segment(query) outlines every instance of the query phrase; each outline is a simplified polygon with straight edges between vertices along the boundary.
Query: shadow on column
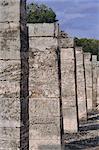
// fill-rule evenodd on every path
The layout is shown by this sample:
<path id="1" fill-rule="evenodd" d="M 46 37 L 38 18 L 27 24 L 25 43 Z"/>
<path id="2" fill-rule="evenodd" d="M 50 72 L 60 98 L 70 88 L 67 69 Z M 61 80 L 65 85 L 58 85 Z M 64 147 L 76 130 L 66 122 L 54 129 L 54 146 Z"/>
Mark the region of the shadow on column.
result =
<path id="1" fill-rule="evenodd" d="M 29 64 L 28 60 L 29 58 L 28 53 L 29 49 L 29 45 L 28 28 L 26 26 L 27 22 L 26 21 L 26 0 L 20 0 L 20 41 L 21 45 L 20 50 L 21 68 L 20 83 L 20 150 L 29 150 Z"/>
<path id="2" fill-rule="evenodd" d="M 59 97 L 60 111 L 60 129 L 61 143 L 61 149 L 64 149 L 63 135 L 64 135 L 63 121 L 63 112 L 62 99 L 62 91 L 61 78 L 61 57 L 60 44 L 60 35 L 59 31 L 60 33 L 59 28 L 59 23 L 58 26 L 58 35 L 57 40 L 58 44 L 57 48 L 56 53 L 58 64 L 58 79 L 59 83 L 58 81 L 59 85 Z"/>
<path id="3" fill-rule="evenodd" d="M 28 29 L 27 32 L 24 32 L 24 30 L 21 34 L 21 50 L 20 54 L 21 58 L 21 72 L 20 87 L 20 120 L 21 124 L 20 131 L 20 149 L 23 150 L 29 150 L 29 69 L 28 54 L 29 45 L 28 42 L 28 35 L 27 37 Z"/>

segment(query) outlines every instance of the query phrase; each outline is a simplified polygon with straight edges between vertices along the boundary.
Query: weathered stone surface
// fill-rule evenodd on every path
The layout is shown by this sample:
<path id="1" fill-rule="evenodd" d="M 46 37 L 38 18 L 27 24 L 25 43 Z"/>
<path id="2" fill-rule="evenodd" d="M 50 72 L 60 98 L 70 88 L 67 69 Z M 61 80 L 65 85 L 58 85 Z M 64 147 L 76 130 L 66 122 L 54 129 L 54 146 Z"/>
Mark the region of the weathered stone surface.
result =
<path id="1" fill-rule="evenodd" d="M 68 38 L 60 38 L 60 47 L 63 48 L 69 48 L 74 47 L 74 39 L 70 37 L 66 37 Z"/>
<path id="2" fill-rule="evenodd" d="M 4 139 L 0 140 L 0 146 L 3 148 L 0 150 L 20 150 L 20 141 L 14 138 L 11 140 L 10 138 L 8 139 Z"/>
<path id="3" fill-rule="evenodd" d="M 87 102 L 88 110 L 91 110 L 92 108 L 92 72 L 91 59 L 91 54 L 89 53 L 84 53 L 84 57 L 85 67 L 86 81 L 86 85 L 87 95 Z"/>
<path id="4" fill-rule="evenodd" d="M 40 98 L 44 97 L 48 98 L 46 97 L 53 97 L 51 98 L 55 97 L 58 97 L 59 96 L 59 92 L 58 87 L 56 90 L 55 88 L 58 84 L 55 83 L 54 87 L 53 84 L 42 84 L 38 83 L 40 84 L 35 84 L 34 86 L 30 86 L 29 88 L 30 94 L 30 98 L 38 98 L 42 97 Z"/>
<path id="5" fill-rule="evenodd" d="M 4 81 L 0 81 L 0 86 L 1 84 L 0 89 L 0 97 L 3 98 L 16 98 L 14 97 L 19 98 L 20 96 L 20 83 L 16 82 Z"/>
<path id="6" fill-rule="evenodd" d="M 30 51 L 34 52 L 32 51 L 36 52 L 34 51 L 38 52 L 36 51 L 45 51 L 51 49 L 55 49 L 57 46 L 57 39 L 52 37 L 37 37 L 39 38 L 34 37 L 30 37 Z"/>
<path id="7" fill-rule="evenodd" d="M 20 127 L 20 103 L 19 99 L 15 98 L 0 98 L 0 127 L 10 127 L 8 128 L 13 127 Z"/>
<path id="8" fill-rule="evenodd" d="M 74 107 L 76 107 L 75 100 L 75 94 L 74 96 L 72 95 L 68 96 L 70 95 L 67 95 L 62 98 L 62 102 L 63 108 Z"/>
<path id="9" fill-rule="evenodd" d="M 37 116 L 37 117 L 30 118 L 30 137 L 29 135 L 30 140 L 38 140 L 36 139 L 43 140 L 41 139 L 49 140 L 47 139 L 51 140 L 54 139 L 52 140 L 56 140 L 60 139 L 60 122 L 59 117 L 54 117 L 52 116 L 48 117 L 44 117 L 44 116 L 40 118 L 40 117 Z"/>
<path id="10" fill-rule="evenodd" d="M 20 128 L 6 127 L 2 127 L 4 128 L 0 128 L 0 138 L 2 138 L 4 140 L 10 140 L 8 139 L 13 140 L 14 139 L 19 140 L 20 136 L 20 134 L 19 133 L 21 132 L 19 132 Z"/>
<path id="11" fill-rule="evenodd" d="M 60 150 L 61 148 L 60 144 L 60 140 L 47 140 L 43 139 L 45 140 L 30 140 L 30 150 Z"/>
<path id="12" fill-rule="evenodd" d="M 61 56 L 63 61 L 67 60 L 69 61 L 73 60 L 72 61 L 75 59 L 74 58 L 73 48 L 69 48 L 65 49 L 64 48 L 60 50 L 62 50 Z M 70 59 L 71 57 L 71 60 Z M 63 66 L 62 65 L 62 67 L 63 67 Z"/>
<path id="13" fill-rule="evenodd" d="M 21 71 L 20 73 L 21 66 L 21 62 L 18 60 L 0 60 L 0 81 L 9 81 L 14 83 L 15 82 L 21 83 L 20 82 L 20 77 Z"/>
<path id="14" fill-rule="evenodd" d="M 94 55 L 92 57 L 92 107 L 95 108 L 97 104 L 97 57 L 98 56 Z"/>
<path id="15" fill-rule="evenodd" d="M 82 48 L 78 47 L 76 47 L 76 60 L 77 72 L 76 76 L 77 74 L 77 89 L 78 103 L 78 107 L 79 119 L 84 118 L 86 119 L 87 117 L 87 111 L 86 102 L 87 104 L 86 98 L 86 96 L 85 93 L 86 95 L 85 91 L 86 93 L 85 88 L 85 84 L 84 73 L 84 69 L 83 62 L 84 64 L 83 59 L 83 53 Z"/>
<path id="16" fill-rule="evenodd" d="M 99 111 L 99 61 L 97 61 L 97 108 Z"/>
<path id="17" fill-rule="evenodd" d="M 19 52 L 20 46 L 20 36 L 19 29 L 16 29 L 19 27 L 16 27 L 14 28 L 6 30 L 4 27 L 4 31 L 0 32 L 0 37 L 1 35 L 0 40 L 0 44 L 1 42 L 0 47 L 0 59 L 20 59 L 20 50 Z"/>
<path id="18" fill-rule="evenodd" d="M 18 22 L 20 19 L 20 0 L 5 0 L 7 1 L 3 0 L 1 1 L 0 2 L 0 22 L 5 22 L 9 21 L 10 23 L 10 21 L 14 22 Z"/>
<path id="19" fill-rule="evenodd" d="M 78 131 L 77 124 L 77 117 L 76 106 L 70 106 L 72 107 L 68 106 L 70 107 L 67 106 L 66 108 L 63 108 L 63 116 L 64 122 L 63 121 L 64 125 L 65 134 L 67 132 L 74 133 Z"/>
<path id="20" fill-rule="evenodd" d="M 59 96 L 58 79 L 58 69 L 57 60 L 56 49 L 50 49 L 48 50 L 47 50 L 43 52 L 37 51 L 39 52 L 32 52 L 32 54 L 30 50 L 30 54 L 29 65 L 30 70 L 29 79 L 30 84 L 29 85 L 30 96 L 31 98 L 50 97 L 57 97 Z"/>
<path id="21" fill-rule="evenodd" d="M 30 149 L 33 150 L 45 149 L 47 150 L 57 148 L 60 150 L 61 149 L 60 147 L 61 145 L 59 141 L 60 141 L 60 135 L 61 131 L 60 124 L 60 114 L 59 95 L 59 91 L 58 70 L 58 60 L 56 51 L 58 46 L 56 35 L 56 29 L 54 24 L 48 24 L 45 28 L 45 24 L 38 24 L 38 27 L 35 23 L 34 25 L 29 25 L 29 29 L 30 37 L 29 42 L 30 46 L 29 53 L 29 67 L 30 71 L 29 78 L 29 103 L 30 107 L 29 111 L 29 115 L 30 121 L 29 119 L 30 124 L 29 133 L 30 131 L 29 137 L 30 141 Z M 35 140 L 35 144 L 33 144 L 34 142 Z M 53 143 L 52 141 L 53 138 Z"/>
<path id="22" fill-rule="evenodd" d="M 24 81 L 24 79 L 22 75 L 24 75 L 23 62 L 20 57 L 21 56 L 22 58 L 23 52 L 20 56 L 20 52 L 27 50 L 26 42 L 25 37 L 24 37 L 26 33 L 25 28 L 26 30 L 26 25 L 22 21 L 24 20 L 25 23 L 24 13 L 25 11 L 25 1 L 21 0 L 4 0 L 0 1 L 0 149 L 3 150 L 17 150 L 22 149 L 21 144 L 22 146 L 22 136 L 24 134 L 19 132 L 23 130 L 21 128 L 25 125 L 22 119 L 23 115 L 23 111 L 24 113 L 26 112 L 26 108 L 24 106 L 24 111 L 22 110 L 23 106 L 23 104 L 26 106 L 25 102 L 23 102 L 24 99 L 22 91 L 26 81 Z M 22 10 L 19 9 L 21 8 Z M 24 45 L 23 43 L 24 40 Z"/>
<path id="23" fill-rule="evenodd" d="M 30 67 L 30 79 L 29 77 L 30 83 L 30 87 L 33 83 L 34 86 L 35 83 L 46 84 L 46 83 L 53 84 L 56 80 L 56 83 L 58 79 L 57 72 L 58 74 L 57 58 L 55 50 L 51 49 L 48 50 L 44 52 L 32 52 L 32 53 L 30 52 L 29 69 Z M 52 79 L 51 76 L 51 75 L 53 75 Z M 31 59 L 32 58 L 34 59 Z"/>
<path id="24" fill-rule="evenodd" d="M 62 92 L 63 114 L 64 131 L 67 132 L 77 132 L 78 130 L 77 117 L 76 102 L 75 83 L 74 70 L 75 72 L 74 67 L 74 52 L 73 48 L 69 48 L 65 49 L 61 49 L 61 73 L 62 81 L 61 79 L 62 85 Z"/>
<path id="25" fill-rule="evenodd" d="M 37 24 L 28 24 L 29 30 L 29 36 L 32 37 L 57 37 L 58 33 L 58 24 L 56 23 L 39 23 Z"/>
<path id="26" fill-rule="evenodd" d="M 58 101 L 60 100 L 56 98 L 51 99 L 53 98 L 41 98 L 43 99 L 39 98 L 40 99 L 36 98 L 35 99 L 31 99 L 29 100 L 29 104 L 30 108 L 29 106 L 31 117 L 30 115 L 31 118 L 36 117 L 43 117 L 41 118 L 46 117 L 52 117 L 50 116 L 54 117 L 57 116 L 57 118 L 60 114 L 60 110 Z"/>

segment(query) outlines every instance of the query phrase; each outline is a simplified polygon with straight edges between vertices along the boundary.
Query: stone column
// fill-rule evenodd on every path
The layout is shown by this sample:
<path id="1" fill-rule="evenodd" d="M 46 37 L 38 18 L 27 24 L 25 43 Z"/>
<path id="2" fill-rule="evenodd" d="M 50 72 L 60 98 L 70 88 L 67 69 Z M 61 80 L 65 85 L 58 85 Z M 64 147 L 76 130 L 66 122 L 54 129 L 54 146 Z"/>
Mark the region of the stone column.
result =
<path id="1" fill-rule="evenodd" d="M 92 110 L 92 73 L 91 60 L 91 54 L 89 53 L 84 53 L 84 57 L 85 67 L 86 81 L 86 85 L 87 95 L 87 104 L 88 110 Z"/>
<path id="2" fill-rule="evenodd" d="M 64 131 L 65 132 L 77 132 L 78 130 L 78 121 L 77 104 L 76 93 L 75 76 L 75 64 L 74 53 L 74 49 L 72 48 L 73 46 L 73 39 L 71 38 L 66 38 L 64 39 L 65 38 L 61 39 L 61 45 L 59 46 L 63 47 L 61 49 L 61 73 L 62 89 L 62 98 L 63 114 Z"/>
<path id="3" fill-rule="evenodd" d="M 29 108 L 30 124 L 30 133 L 29 137 L 30 141 L 30 150 L 60 150 L 61 148 L 61 128 L 60 119 L 60 98 L 59 100 L 60 95 L 59 90 L 58 69 L 57 47 L 58 45 L 57 38 L 58 32 L 58 28 L 57 24 L 30 24 L 29 27 L 30 48 L 29 53 L 29 68 L 30 72 L 29 77 L 29 91 L 30 93 L 29 100 L 30 110 Z"/>
<path id="4" fill-rule="evenodd" d="M 20 22 L 19 24 L 20 18 L 20 1 L 14 0 L 1 0 L 0 3 L 0 149 L 5 150 L 11 149 L 12 150 L 19 149 L 20 145 L 20 74 L 21 70 L 20 51 L 20 44 L 21 46 L 20 39 Z"/>
<path id="5" fill-rule="evenodd" d="M 86 121 L 87 117 L 87 100 L 86 93 L 86 89 L 85 85 L 86 87 L 85 83 L 86 85 L 86 80 L 84 74 L 84 70 L 85 72 L 84 67 L 83 52 L 82 48 L 80 47 L 76 47 L 76 60 L 77 72 L 76 76 L 77 74 L 77 89 L 78 103 L 78 107 L 79 119 L 85 119 Z"/>
<path id="6" fill-rule="evenodd" d="M 29 121 L 28 106 L 28 92 L 29 94 L 28 85 L 28 46 L 26 20 L 25 0 L 4 0 L 0 1 L 0 54 L 0 148 L 6 150 L 24 149 L 25 150 L 29 149 L 29 129 L 28 125 Z"/>
<path id="7" fill-rule="evenodd" d="M 97 56 L 96 55 L 92 55 L 92 105 L 93 109 L 96 108 L 97 102 Z"/>
<path id="8" fill-rule="evenodd" d="M 97 61 L 97 108 L 99 111 L 99 61 Z"/>

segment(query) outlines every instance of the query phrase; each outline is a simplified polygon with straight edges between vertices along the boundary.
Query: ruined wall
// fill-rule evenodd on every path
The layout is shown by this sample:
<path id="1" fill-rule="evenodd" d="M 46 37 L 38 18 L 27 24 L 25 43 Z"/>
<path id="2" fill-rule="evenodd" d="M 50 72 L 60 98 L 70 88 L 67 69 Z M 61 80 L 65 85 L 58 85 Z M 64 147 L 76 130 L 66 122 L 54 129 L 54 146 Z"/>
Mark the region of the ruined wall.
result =
<path id="1" fill-rule="evenodd" d="M 92 68 L 91 55 L 90 53 L 84 53 L 84 57 L 85 67 L 86 81 L 86 85 L 87 95 L 87 104 L 88 110 L 92 110 Z"/>
<path id="2" fill-rule="evenodd" d="M 0 0 L 0 149 L 8 150 L 9 149 L 14 150 L 19 148 L 20 146 L 20 71 L 21 73 L 20 66 L 21 65 L 20 58 L 20 22 L 19 24 L 20 16 L 20 1 L 17 2 L 17 0 L 5 0 L 7 1 L 2 0 L 1 2 Z"/>
<path id="3" fill-rule="evenodd" d="M 70 42 L 64 43 L 62 44 L 61 40 L 60 42 L 61 42 L 62 45 L 60 46 L 65 48 L 61 48 L 61 74 L 62 90 L 62 98 L 63 114 L 64 131 L 65 132 L 77 132 L 78 130 L 78 121 L 77 106 L 76 108 L 77 104 L 76 94 L 75 75 L 75 66 L 74 49 L 72 48 L 73 46 L 73 38 Z M 66 41 L 65 39 L 62 40 Z"/>
<path id="4" fill-rule="evenodd" d="M 77 91 L 78 103 L 78 107 L 79 119 L 83 118 L 86 119 L 87 119 L 87 107 L 86 102 L 87 104 L 87 100 L 86 97 L 87 99 L 86 94 L 86 89 L 85 85 L 86 87 L 85 83 L 86 81 L 84 80 L 86 80 L 84 76 L 84 70 L 85 72 L 84 67 L 85 63 L 84 65 L 83 55 L 83 51 L 81 47 L 76 47 L 76 62 L 77 70 L 76 74 L 77 78 Z"/>
<path id="5" fill-rule="evenodd" d="M 30 137 L 29 135 L 30 143 L 30 149 L 33 150 L 37 150 L 35 149 L 42 150 L 56 150 L 54 149 L 59 150 L 61 149 L 61 141 L 60 110 L 60 98 L 59 100 L 60 95 L 59 91 L 58 70 L 58 65 L 57 50 L 58 42 L 57 40 L 58 28 L 57 24 L 29 24 L 29 37 L 30 37 L 29 41 L 30 45 L 29 54 L 29 67 L 30 71 L 29 78 L 29 89 L 30 93 L 29 98 L 29 102 L 30 108 L 29 112 L 30 116 Z"/>

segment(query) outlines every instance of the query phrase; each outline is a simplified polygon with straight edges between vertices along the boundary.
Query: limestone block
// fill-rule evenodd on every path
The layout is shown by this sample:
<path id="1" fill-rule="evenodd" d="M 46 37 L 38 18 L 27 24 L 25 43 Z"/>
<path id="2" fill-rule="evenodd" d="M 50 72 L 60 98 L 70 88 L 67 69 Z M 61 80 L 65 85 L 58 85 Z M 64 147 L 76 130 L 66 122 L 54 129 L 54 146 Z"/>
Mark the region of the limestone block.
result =
<path id="1" fill-rule="evenodd" d="M 34 36 L 41 37 L 39 36 L 44 37 L 51 37 L 52 36 L 53 37 L 58 35 L 58 24 L 56 23 L 45 23 L 41 24 L 43 23 L 39 23 L 37 24 L 28 24 L 29 30 L 29 36 L 32 37 L 36 37 Z"/>
<path id="2" fill-rule="evenodd" d="M 69 63 L 71 61 L 74 60 L 74 55 L 73 48 L 66 48 L 68 49 L 64 48 L 61 48 L 61 56 L 63 61 L 66 60 L 68 60 Z"/>
<path id="3" fill-rule="evenodd" d="M 9 39 L 18 37 L 20 33 L 20 24 L 16 22 L 6 22 L 4 23 L 0 23 L 0 37 L 5 37 Z"/>
<path id="4" fill-rule="evenodd" d="M 29 106 L 30 116 L 31 118 L 36 117 L 49 117 L 53 116 L 51 117 L 59 116 L 60 114 L 59 99 L 57 98 L 42 98 L 44 99 L 38 98 L 40 99 L 36 98 L 38 99 L 34 98 L 36 99 L 29 99 Z"/>
<path id="5" fill-rule="evenodd" d="M 3 127 L 1 128 L 0 126 L 0 138 L 3 140 L 9 140 L 9 139 L 13 141 L 13 139 L 14 139 L 18 140 L 20 137 L 20 128 L 8 127 Z M 0 146 L 0 148 L 1 148 L 1 147 Z"/>
<path id="6" fill-rule="evenodd" d="M 63 110 L 63 117 L 64 131 L 65 133 L 68 132 L 74 133 L 78 131 L 77 120 L 77 116 L 76 107 L 68 107 L 64 109 Z"/>
<path id="7" fill-rule="evenodd" d="M 45 98 L 49 97 L 53 97 L 51 98 L 55 97 L 59 97 L 59 94 L 58 83 L 48 84 L 47 83 L 45 84 L 36 83 L 34 86 L 32 82 L 32 86 L 31 84 L 29 88 L 30 94 L 30 98 L 38 98 L 42 97 L 40 98 L 47 97 Z"/>
<path id="8" fill-rule="evenodd" d="M 52 37 L 45 37 L 47 38 L 43 37 L 37 37 L 39 38 L 34 37 L 32 39 L 31 37 L 29 41 L 30 47 L 30 51 L 33 51 L 31 52 L 36 51 L 45 51 L 52 48 L 53 49 L 55 49 L 57 46 L 57 39 Z"/>
<path id="9" fill-rule="evenodd" d="M 15 32 L 16 36 L 18 31 L 17 29 L 17 31 L 5 32 L 3 33 L 1 38 L 0 39 L 0 59 L 20 59 L 20 35 L 19 35 L 15 37 L 13 35 L 15 34 L 10 32 Z"/>
<path id="10" fill-rule="evenodd" d="M 19 99 L 15 98 L 11 99 L 13 98 L 0 98 L 0 127 L 20 127 L 20 103 Z"/>
<path id="11" fill-rule="evenodd" d="M 11 22 L 9 21 L 19 22 L 20 18 L 20 0 L 5 0 L 7 1 L 3 0 L 1 1 L 0 2 L 0 22 L 8 22 L 6 21 Z"/>
<path id="12" fill-rule="evenodd" d="M 30 133 L 29 137 L 30 141 L 29 139 L 30 145 L 30 150 L 32 147 L 32 150 L 35 149 L 39 149 L 40 147 L 45 148 L 49 147 L 47 148 L 50 150 L 50 148 L 52 148 L 51 150 L 55 148 L 59 148 L 59 150 L 61 150 L 60 145 L 61 145 L 60 142 L 60 117 L 52 117 L 54 116 L 46 117 L 47 116 L 43 117 L 45 116 L 40 117 L 36 116 L 37 117 L 31 117 L 31 113 L 30 116 Z M 33 146 L 33 144 L 35 140 L 35 144 Z M 58 147 L 57 146 L 58 144 Z"/>
<path id="13" fill-rule="evenodd" d="M 73 81 L 72 83 L 71 81 L 69 86 L 68 83 L 64 84 L 66 83 L 62 83 L 62 97 L 64 97 L 68 99 L 68 97 L 71 97 L 72 95 L 72 101 L 75 101 L 75 96 L 74 98 L 75 94 L 75 86 L 74 85 L 72 86 Z M 69 77 L 68 80 L 72 80 L 72 78 L 70 79 Z M 66 79 L 65 77 L 64 80 Z M 71 87 L 72 87 L 72 88 L 71 89 Z"/>
<path id="14" fill-rule="evenodd" d="M 65 134 L 67 132 L 72 132 L 70 133 L 74 132 L 77 132 L 78 131 L 77 122 L 77 115 L 76 108 L 75 99 L 75 95 L 73 96 L 68 96 L 64 98 L 62 98 L 63 113 L 63 118 L 64 130 Z M 74 97 L 74 102 L 73 100 Z"/>
<path id="15" fill-rule="evenodd" d="M 60 47 L 63 48 L 69 48 L 74 47 L 74 39 L 70 37 L 66 37 L 68 38 L 60 38 Z"/>
<path id="16" fill-rule="evenodd" d="M 19 83 L 20 82 L 20 78 L 21 70 L 20 71 L 21 67 L 21 63 L 20 65 L 21 62 L 18 60 L 0 60 L 0 81 L 12 81 L 14 84 L 14 82 L 18 82 Z"/>
<path id="17" fill-rule="evenodd" d="M 50 140 L 54 139 L 52 140 L 59 140 L 60 138 L 60 122 L 59 117 L 51 117 L 45 118 L 47 117 L 43 118 L 45 117 L 38 118 L 40 117 L 36 117 L 31 119 L 30 117 L 30 125 L 29 134 L 30 132 L 29 137 L 29 139 L 32 140 L 40 140 L 44 139 L 47 140 L 49 139 Z"/>
<path id="18" fill-rule="evenodd" d="M 19 150 L 20 148 L 20 141 L 15 139 L 14 137 L 11 141 L 11 139 L 6 139 L 0 140 L 0 149 L 3 150 Z"/>
<path id="19" fill-rule="evenodd" d="M 63 109 L 67 108 L 71 107 L 69 108 L 74 107 L 76 107 L 75 100 L 75 94 L 74 96 L 72 95 L 70 96 L 68 96 L 64 98 L 63 96 L 62 101 L 62 103 Z M 73 101 L 73 99 L 74 99 L 74 100 Z"/>
<path id="20" fill-rule="evenodd" d="M 86 81 L 87 97 L 87 105 L 89 110 L 93 109 L 92 108 L 92 68 L 90 58 L 91 60 L 91 54 L 89 53 L 84 53 L 84 57 L 85 67 Z"/>
<path id="21" fill-rule="evenodd" d="M 57 60 L 55 51 L 51 50 L 47 50 L 49 51 L 41 52 L 33 52 L 30 56 L 29 65 L 30 75 L 29 73 L 30 87 L 32 83 L 30 82 L 33 82 L 33 84 L 37 83 L 44 84 L 46 83 L 49 84 L 47 83 L 51 84 L 57 82 L 58 82 L 58 74 L 57 76 L 58 71 Z"/>
<path id="22" fill-rule="evenodd" d="M 19 98 L 20 96 L 20 83 L 16 82 L 4 81 L 0 81 L 0 98 Z"/>
<path id="23" fill-rule="evenodd" d="M 60 140 L 47 140 L 43 139 L 45 140 L 41 139 L 43 140 L 30 140 L 30 150 L 61 150 L 61 145 L 60 147 L 61 143 L 60 145 Z"/>

